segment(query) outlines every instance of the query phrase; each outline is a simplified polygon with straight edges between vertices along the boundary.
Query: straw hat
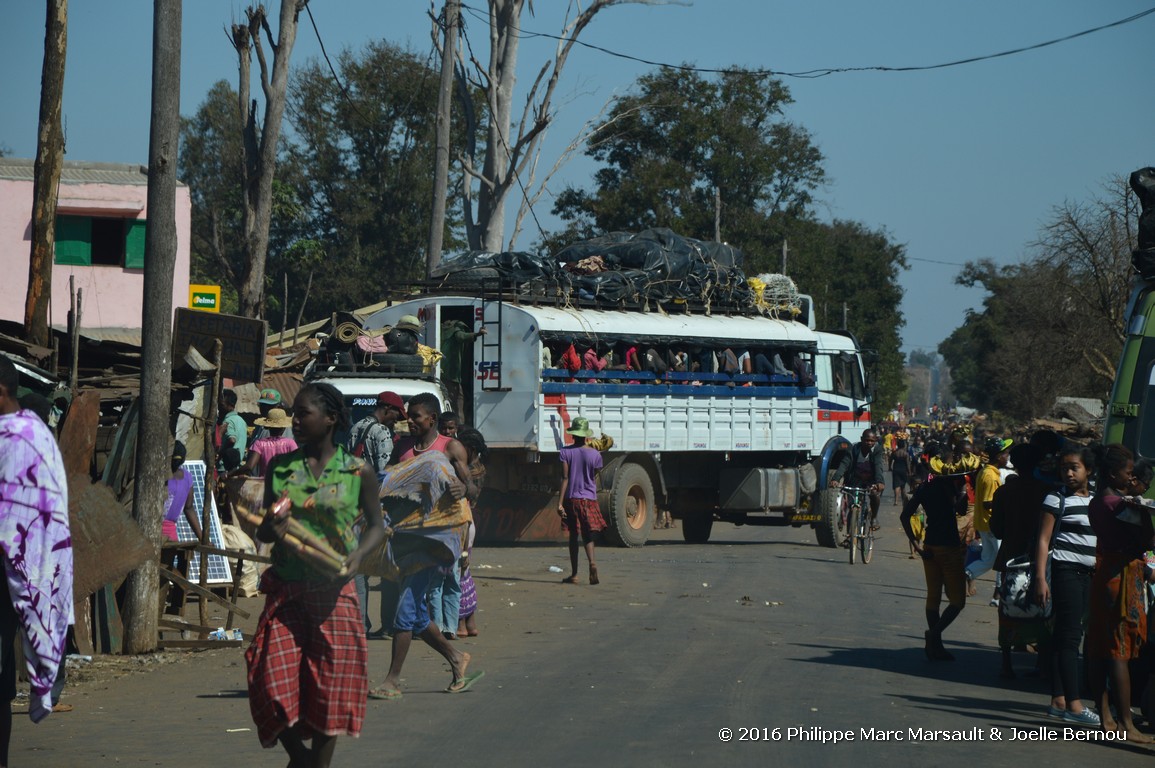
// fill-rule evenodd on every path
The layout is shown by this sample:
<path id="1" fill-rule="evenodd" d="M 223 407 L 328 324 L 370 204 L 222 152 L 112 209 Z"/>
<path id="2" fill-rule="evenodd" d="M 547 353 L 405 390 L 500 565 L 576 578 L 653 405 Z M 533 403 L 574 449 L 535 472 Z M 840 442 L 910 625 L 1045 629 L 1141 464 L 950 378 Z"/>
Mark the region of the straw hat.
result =
<path id="1" fill-rule="evenodd" d="M 283 408 L 272 408 L 266 417 L 258 418 L 254 420 L 255 424 L 261 426 L 274 429 L 281 428 L 288 428 L 292 426 L 292 419 Z"/>

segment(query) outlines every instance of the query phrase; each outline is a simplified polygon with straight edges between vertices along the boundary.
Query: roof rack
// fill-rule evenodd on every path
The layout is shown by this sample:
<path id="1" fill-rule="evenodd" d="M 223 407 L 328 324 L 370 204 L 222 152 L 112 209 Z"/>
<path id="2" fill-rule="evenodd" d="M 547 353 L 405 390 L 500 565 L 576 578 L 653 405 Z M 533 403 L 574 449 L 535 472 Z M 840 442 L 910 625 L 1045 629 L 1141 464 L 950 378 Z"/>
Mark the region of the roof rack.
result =
<path id="1" fill-rule="evenodd" d="M 705 302 L 689 300 L 642 298 L 612 302 L 581 297 L 576 292 L 562 293 L 555 287 L 539 282 L 516 282 L 502 278 L 479 278 L 474 282 L 448 282 L 444 280 L 419 281 L 397 285 L 386 297 L 394 301 L 407 301 L 429 296 L 462 296 L 493 301 L 501 301 L 515 305 L 612 311 L 653 312 L 667 314 L 687 314 L 757 316 L 777 317 L 778 313 L 761 311 L 757 308 L 748 305 L 722 301 Z"/>

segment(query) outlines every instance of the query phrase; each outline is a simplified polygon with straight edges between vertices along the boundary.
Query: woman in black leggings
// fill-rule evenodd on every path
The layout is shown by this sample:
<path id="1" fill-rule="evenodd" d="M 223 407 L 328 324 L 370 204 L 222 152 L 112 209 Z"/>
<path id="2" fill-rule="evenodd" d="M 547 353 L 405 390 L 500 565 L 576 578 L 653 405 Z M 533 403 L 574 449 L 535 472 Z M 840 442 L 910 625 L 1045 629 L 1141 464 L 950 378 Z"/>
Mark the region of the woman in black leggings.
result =
<path id="1" fill-rule="evenodd" d="M 1094 455 L 1088 448 L 1072 448 L 1058 454 L 1058 473 L 1063 486 L 1044 500 L 1035 554 L 1033 588 L 1036 602 L 1042 605 L 1052 599 L 1054 621 L 1051 687 L 1052 693 L 1048 716 L 1072 723 L 1094 726 L 1100 725 L 1100 716 L 1082 705 L 1078 675 L 1078 653 L 1082 640 L 1096 553 L 1096 537 L 1089 523 L 1089 478 L 1095 468 Z M 1047 584 L 1046 573 L 1049 553 L 1051 561 L 1051 584 Z"/>

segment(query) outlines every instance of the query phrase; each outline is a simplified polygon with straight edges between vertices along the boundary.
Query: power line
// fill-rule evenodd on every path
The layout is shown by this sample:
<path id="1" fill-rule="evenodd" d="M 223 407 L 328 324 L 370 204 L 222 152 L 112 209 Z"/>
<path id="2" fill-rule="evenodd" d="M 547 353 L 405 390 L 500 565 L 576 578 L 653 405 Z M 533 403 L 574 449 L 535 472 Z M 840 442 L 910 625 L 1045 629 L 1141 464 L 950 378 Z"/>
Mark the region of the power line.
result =
<path id="1" fill-rule="evenodd" d="M 963 267 L 967 266 L 967 263 L 963 263 L 930 259 L 918 257 L 906 256 L 907 261 L 916 261 L 936 264 L 943 265 Z"/>
<path id="2" fill-rule="evenodd" d="M 768 69 L 742 71 L 755 75 L 812 79 L 840 73 L 873 71 L 882 72 L 903 72 L 936 70 L 1004 57 L 1035 50 L 1065 42 L 1108 29 L 1132 23 L 1155 12 L 1154 7 L 1123 19 L 1046 41 L 990 54 L 974 56 L 946 62 L 928 65 L 894 66 L 879 65 L 847 67 L 825 67 L 797 72 L 791 72 Z M 583 41 L 575 38 L 572 43 L 615 57 L 664 68 L 710 74 L 719 74 L 731 72 L 733 68 L 726 69 L 698 67 L 684 64 L 671 64 L 642 58 Z M 570 41 L 567 37 L 541 32 L 528 32 L 521 30 L 518 35 L 523 38 L 540 37 L 562 41 Z M 482 16 L 479 10 L 463 4 L 462 8 L 488 21 L 488 15 Z"/>

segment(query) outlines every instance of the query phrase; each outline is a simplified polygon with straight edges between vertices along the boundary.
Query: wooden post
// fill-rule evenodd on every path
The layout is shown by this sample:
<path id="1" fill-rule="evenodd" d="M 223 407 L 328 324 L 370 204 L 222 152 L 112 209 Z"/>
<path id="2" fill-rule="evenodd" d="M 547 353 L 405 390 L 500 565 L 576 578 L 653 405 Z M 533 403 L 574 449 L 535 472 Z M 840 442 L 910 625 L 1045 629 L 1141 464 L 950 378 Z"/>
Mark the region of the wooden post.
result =
<path id="1" fill-rule="evenodd" d="M 215 493 L 216 479 L 216 454 L 213 436 L 215 432 L 216 414 L 222 382 L 221 370 L 223 353 L 223 342 L 219 339 L 215 339 L 213 357 L 214 369 L 207 410 L 206 467 L 204 497 L 201 516 L 201 545 L 210 544 L 209 533 L 211 517 L 211 495 Z M 200 587 L 207 589 L 207 554 L 201 552 L 198 578 Z M 207 626 L 208 618 L 208 603 L 201 595 L 198 599 L 198 616 L 200 626 Z M 201 638 L 206 637 L 202 631 Z"/>
<path id="2" fill-rule="evenodd" d="M 152 73 L 142 327 L 140 415 L 134 481 L 133 516 L 146 538 L 157 547 L 157 553 L 130 574 L 126 585 L 124 651 L 131 654 L 154 651 L 157 647 L 159 607 L 159 544 L 170 469 L 172 437 L 169 426 L 171 401 L 173 285 L 177 249 L 176 176 L 180 120 L 179 108 L 182 12 L 182 0 L 153 0 Z"/>
<path id="3" fill-rule="evenodd" d="M 82 295 L 83 289 L 77 289 L 73 304 L 73 315 L 70 340 L 71 344 L 70 377 L 70 388 L 74 393 L 78 385 L 78 374 L 80 334 L 82 306 Z"/>

